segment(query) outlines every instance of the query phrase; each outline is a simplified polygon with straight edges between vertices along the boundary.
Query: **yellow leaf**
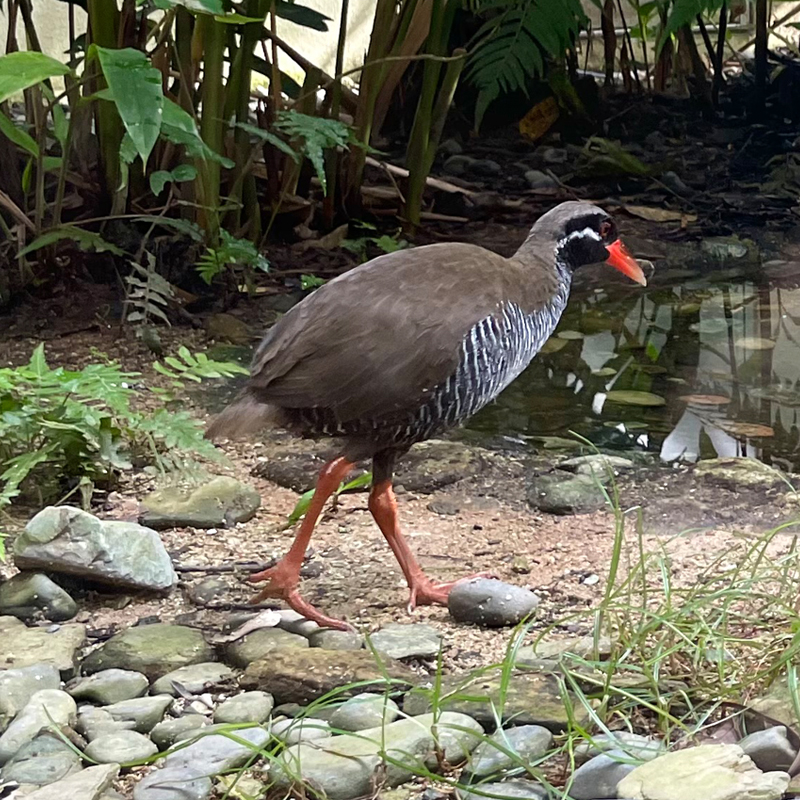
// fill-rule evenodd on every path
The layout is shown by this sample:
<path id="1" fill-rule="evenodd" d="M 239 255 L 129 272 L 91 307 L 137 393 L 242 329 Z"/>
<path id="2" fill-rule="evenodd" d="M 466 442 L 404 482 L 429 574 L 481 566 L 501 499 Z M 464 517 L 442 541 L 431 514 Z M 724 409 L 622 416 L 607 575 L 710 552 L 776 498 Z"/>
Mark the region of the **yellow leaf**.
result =
<path id="1" fill-rule="evenodd" d="M 535 141 L 544 136 L 557 120 L 559 116 L 559 107 L 555 98 L 551 96 L 533 106 L 519 122 L 519 132 L 525 137 Z"/>

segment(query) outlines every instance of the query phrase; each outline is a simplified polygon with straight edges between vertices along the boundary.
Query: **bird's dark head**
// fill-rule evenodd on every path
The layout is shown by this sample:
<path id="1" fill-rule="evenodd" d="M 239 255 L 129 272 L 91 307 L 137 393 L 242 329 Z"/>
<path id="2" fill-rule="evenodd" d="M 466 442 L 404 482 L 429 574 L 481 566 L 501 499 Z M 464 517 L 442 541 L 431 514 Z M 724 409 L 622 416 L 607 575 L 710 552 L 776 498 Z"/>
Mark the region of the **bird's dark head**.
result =
<path id="1" fill-rule="evenodd" d="M 557 265 L 570 271 L 585 265 L 606 262 L 636 282 L 646 286 L 646 279 L 638 263 L 628 252 L 619 238 L 616 225 L 610 215 L 597 206 L 586 202 L 570 201 L 558 205 L 537 220 L 521 250 L 531 245 L 552 249 Z"/>

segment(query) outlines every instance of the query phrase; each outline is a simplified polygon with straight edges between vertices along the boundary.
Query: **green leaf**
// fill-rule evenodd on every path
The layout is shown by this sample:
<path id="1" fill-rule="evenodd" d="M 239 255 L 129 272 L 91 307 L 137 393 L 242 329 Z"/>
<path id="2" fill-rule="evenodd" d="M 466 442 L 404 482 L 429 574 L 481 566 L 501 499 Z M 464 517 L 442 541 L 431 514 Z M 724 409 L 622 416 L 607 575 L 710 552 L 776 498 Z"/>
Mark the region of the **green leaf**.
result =
<path id="1" fill-rule="evenodd" d="M 64 149 L 67 140 L 69 125 L 65 112 L 61 105 L 56 103 L 52 108 L 54 127 L 54 134 L 57 140 Z"/>
<path id="2" fill-rule="evenodd" d="M 162 77 L 160 71 L 151 65 L 145 53 L 131 48 L 111 49 L 95 46 L 105 77 L 124 125 L 145 166 L 161 130 L 164 101 L 162 86 Z"/>
<path id="3" fill-rule="evenodd" d="M 221 0 L 157 0 L 156 7 L 167 10 L 181 5 L 191 12 L 198 13 L 218 15 L 222 15 L 225 11 Z"/>
<path id="4" fill-rule="evenodd" d="M 202 232 L 197 224 L 190 221 L 178 218 L 165 217 L 153 215 L 139 215 L 137 219 L 143 222 L 152 223 L 176 230 L 180 233 L 188 236 L 198 242 L 203 240 L 203 236 Z"/>
<path id="5" fill-rule="evenodd" d="M 237 24 L 260 23 L 264 22 L 264 18 L 257 18 L 245 16 L 237 13 L 218 15 L 214 17 L 215 21 L 225 24 Z"/>
<path id="6" fill-rule="evenodd" d="M 0 111 L 0 130 L 8 139 L 35 158 L 38 157 L 39 151 L 38 145 L 34 139 L 26 132 L 17 126 L 4 114 Z"/>
<path id="7" fill-rule="evenodd" d="M 194 180 L 197 175 L 196 169 L 190 165 L 180 165 L 171 171 L 160 170 L 151 174 L 150 179 L 150 187 L 154 195 L 159 195 L 167 184 L 171 182 L 180 182 Z"/>
<path id="8" fill-rule="evenodd" d="M 71 70 L 68 66 L 53 58 L 37 51 L 18 51 L 0 57 L 0 102 L 50 77 L 70 74 Z"/>
<path id="9" fill-rule="evenodd" d="M 328 31 L 328 27 L 327 22 L 331 21 L 331 18 L 314 9 L 286 0 L 276 0 L 275 5 L 275 12 L 278 17 L 294 23 L 301 26 L 322 32 Z"/>
<path id="10" fill-rule="evenodd" d="M 238 122 L 236 126 L 257 137 L 271 144 L 291 158 L 295 162 L 299 162 L 299 155 L 290 145 L 270 132 L 256 126 L 246 123 Z"/>
<path id="11" fill-rule="evenodd" d="M 118 247 L 104 240 L 99 234 L 72 226 L 62 226 L 42 234 L 18 253 L 17 257 L 20 258 L 30 253 L 64 239 L 69 239 L 75 242 L 83 250 L 94 250 L 98 252 L 109 252 L 115 255 L 123 255 L 123 251 Z"/>
<path id="12" fill-rule="evenodd" d="M 203 140 L 197 127 L 195 120 L 182 108 L 168 98 L 164 99 L 161 133 L 170 141 L 184 146 L 188 154 L 196 158 L 216 161 L 226 168 L 232 168 L 235 163 L 210 149 Z"/>

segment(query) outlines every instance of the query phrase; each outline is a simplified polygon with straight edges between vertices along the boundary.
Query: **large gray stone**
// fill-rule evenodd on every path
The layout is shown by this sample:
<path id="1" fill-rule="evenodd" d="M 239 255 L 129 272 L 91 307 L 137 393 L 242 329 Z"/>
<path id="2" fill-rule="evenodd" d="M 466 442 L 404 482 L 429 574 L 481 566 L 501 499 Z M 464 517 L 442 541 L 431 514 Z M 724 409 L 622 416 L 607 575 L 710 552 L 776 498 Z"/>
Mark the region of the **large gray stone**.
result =
<path id="1" fill-rule="evenodd" d="M 616 731 L 609 734 L 596 734 L 590 740 L 579 743 L 574 750 L 574 756 L 577 763 L 582 763 L 600 754 L 610 751 L 620 751 L 630 758 L 641 762 L 653 760 L 666 752 L 666 747 L 663 741 L 625 731 Z"/>
<path id="2" fill-rule="evenodd" d="M 396 703 L 391 698 L 371 693 L 360 693 L 346 701 L 334 711 L 330 718 L 330 723 L 333 728 L 348 731 L 358 731 L 373 728 L 393 722 L 399 714 L 399 709 Z"/>
<path id="3" fill-rule="evenodd" d="M 90 742 L 101 736 L 125 730 L 133 730 L 135 723 L 131 720 L 116 720 L 103 708 L 87 705 L 79 707 L 77 717 L 76 730 Z"/>
<path id="4" fill-rule="evenodd" d="M 793 762 L 796 755 L 796 750 L 788 740 L 785 726 L 775 726 L 765 730 L 752 733 L 741 740 L 739 744 L 745 754 L 749 756 L 758 768 L 765 772 L 778 771 L 787 771 Z"/>
<path id="5" fill-rule="evenodd" d="M 443 752 L 446 761 L 456 764 L 464 760 L 476 745 L 482 732 L 482 727 L 467 715 L 445 712 L 437 717 L 432 714 L 397 721 L 385 726 L 361 731 L 357 734 L 344 734 L 325 739 L 324 748 L 315 747 L 313 743 L 293 745 L 278 755 L 270 775 L 277 786 L 288 787 L 299 777 L 310 785 L 316 793 L 323 794 L 330 800 L 351 800 L 371 793 L 376 772 L 380 768 L 384 785 L 391 787 L 403 783 L 423 766 L 436 767 L 436 747 Z M 383 759 L 383 753 L 391 757 L 393 764 Z"/>
<path id="6" fill-rule="evenodd" d="M 496 580 L 484 578 L 475 578 L 455 584 L 448 597 L 448 609 L 451 616 L 458 622 L 466 622 L 488 627 L 499 627 L 516 625 L 531 614 L 536 608 L 540 601 L 537 595 L 527 589 Z"/>
<path id="7" fill-rule="evenodd" d="M 81 800 L 101 800 L 103 796 L 111 787 L 112 783 L 119 773 L 119 764 L 105 764 L 90 767 L 37 790 L 25 796 L 25 800 Z"/>
<path id="8" fill-rule="evenodd" d="M 108 713 L 115 722 L 132 723 L 132 729 L 140 733 L 148 733 L 157 723 L 161 721 L 167 709 L 173 703 L 173 698 L 169 695 L 157 695 L 155 696 L 140 697 L 118 702 L 104 707 L 104 711 Z"/>
<path id="9" fill-rule="evenodd" d="M 612 647 L 612 642 L 609 637 L 601 636 L 596 639 L 592 636 L 580 636 L 582 637 L 542 639 L 533 644 L 520 648 L 517 654 L 517 663 L 524 664 L 536 664 L 549 660 L 557 660 L 565 656 L 576 656 L 580 659 L 589 660 L 608 660 Z"/>
<path id="10" fill-rule="evenodd" d="M 0 617 L 0 640 L 3 644 L 0 650 L 0 668 L 22 668 L 37 665 L 52 665 L 60 672 L 62 679 L 69 679 L 75 674 L 78 650 L 85 644 L 86 634 L 85 626 L 81 624 L 71 624 L 63 625 L 54 630 L 42 628 L 27 628 L 24 623 L 12 616 Z"/>
<path id="11" fill-rule="evenodd" d="M 147 691 L 149 684 L 148 680 L 142 673 L 130 670 L 118 669 L 107 669 L 87 677 L 75 679 L 66 687 L 67 692 L 75 699 L 96 703 L 100 705 L 107 705 L 141 696 Z"/>
<path id="12" fill-rule="evenodd" d="M 221 734 L 203 736 L 190 744 L 170 754 L 165 758 L 163 768 L 155 770 L 147 775 L 134 787 L 133 800 L 203 800 L 210 795 L 212 787 L 211 776 L 244 765 L 269 739 L 269 732 L 259 727 L 235 730 L 235 738 L 249 742 L 252 746 L 241 744 Z"/>
<path id="13" fill-rule="evenodd" d="M 75 719 L 77 708 L 75 702 L 67 693 L 60 690 L 45 689 L 34 693 L 27 704 L 8 726 L 0 738 L 0 764 L 4 764 L 19 752 L 21 748 L 35 738 L 41 730 L 55 726 L 68 725 Z"/>
<path id="14" fill-rule="evenodd" d="M 632 460 L 620 456 L 598 453 L 594 453 L 570 458 L 558 464 L 558 468 L 583 475 L 608 477 L 609 471 L 615 475 L 620 472 L 630 470 L 635 466 Z"/>
<path id="15" fill-rule="evenodd" d="M 497 774 L 521 764 L 528 764 L 542 757 L 552 745 L 554 735 L 547 729 L 537 725 L 525 725 L 517 727 L 497 730 L 488 741 L 481 742 L 471 755 L 465 767 L 465 772 L 481 778 Z M 508 751 L 516 754 L 516 759 L 504 752 Z"/>
<path id="16" fill-rule="evenodd" d="M 215 662 L 203 662 L 182 667 L 166 674 L 154 682 L 151 687 L 151 693 L 156 694 L 168 694 L 179 697 L 179 693 L 174 684 L 178 684 L 189 693 L 199 694 L 215 686 L 232 680 L 235 674 L 233 670 L 226 665 Z"/>
<path id="17" fill-rule="evenodd" d="M 321 629 L 309 635 L 309 643 L 311 647 L 316 647 L 329 650 L 361 650 L 364 646 L 364 638 L 362 634 L 351 631 L 342 631 L 331 629 Z"/>
<path id="18" fill-rule="evenodd" d="M 215 723 L 231 724 L 252 723 L 260 724 L 268 719 L 274 705 L 273 697 L 264 691 L 251 691 L 235 695 L 227 699 L 215 710 L 213 718 Z"/>
<path id="19" fill-rule="evenodd" d="M 149 494 L 141 502 L 144 512 L 141 518 L 142 524 L 158 530 L 175 527 L 214 528 L 230 526 L 253 518 L 262 501 L 257 490 L 231 477 L 217 476 L 206 483 L 196 487 L 166 487 Z"/>
<path id="20" fill-rule="evenodd" d="M 269 657 L 272 652 L 277 649 L 286 649 L 309 648 L 309 642 L 303 635 L 294 634 L 278 628 L 265 628 L 254 631 L 229 644 L 226 650 L 226 657 L 233 665 L 244 668 L 252 663 Z"/>
<path id="21" fill-rule="evenodd" d="M 96 738 L 86 747 L 85 752 L 87 757 L 99 763 L 113 763 L 126 764 L 144 760 L 158 752 L 157 746 L 146 736 L 131 730 L 125 730 L 106 734 Z"/>
<path id="22" fill-rule="evenodd" d="M 31 620 L 40 615 L 55 622 L 61 622 L 72 618 L 78 611 L 77 604 L 68 593 L 44 574 L 22 572 L 0 584 L 0 613 L 17 617 L 24 620 Z"/>
<path id="23" fill-rule="evenodd" d="M 608 800 L 619 797 L 617 788 L 620 781 L 634 770 L 638 764 L 620 750 L 610 750 L 591 759 L 577 768 L 573 774 L 569 795 L 574 800 Z"/>
<path id="24" fill-rule="evenodd" d="M 171 746 L 187 733 L 193 733 L 208 724 L 207 719 L 199 714 L 189 714 L 173 719 L 166 719 L 156 725 L 150 732 L 150 737 L 160 750 L 164 750 Z"/>
<path id="25" fill-rule="evenodd" d="M 61 506 L 45 508 L 29 521 L 22 535 L 17 538 L 14 547 L 15 564 L 22 569 L 44 569 L 48 571 L 76 575 L 82 578 L 118 587 L 149 590 L 161 592 L 170 591 L 177 579 L 171 561 L 157 532 L 135 523 L 113 520 L 101 520 L 86 512 L 73 507 Z"/>
<path id="26" fill-rule="evenodd" d="M 54 733 L 45 733 L 39 735 L 21 748 L 18 752 L 0 771 L 0 782 L 13 782 L 40 786 L 53 783 L 81 769 L 81 760 L 75 750 Z"/>
<path id="27" fill-rule="evenodd" d="M 288 745 L 330 738 L 333 735 L 328 721 L 311 717 L 300 717 L 275 721 L 270 729 L 273 736 Z"/>
<path id="28" fill-rule="evenodd" d="M 429 658 L 438 655 L 441 643 L 441 634 L 432 626 L 422 623 L 412 623 L 406 624 L 390 623 L 370 636 L 370 641 L 376 652 L 383 657 L 395 659 L 412 658 Z"/>
<path id="29" fill-rule="evenodd" d="M 475 791 L 464 788 L 458 790 L 458 797 L 462 800 L 495 800 L 499 798 L 509 800 L 546 800 L 549 792 L 541 785 L 531 780 L 508 780 L 500 782 L 487 782 L 478 784 Z"/>
<path id="30" fill-rule="evenodd" d="M 781 473 L 776 469 L 765 464 L 753 458 L 745 457 L 721 457 L 723 458 L 706 459 L 699 461 L 694 468 L 694 477 L 718 485 L 733 491 L 750 490 L 759 490 L 763 491 L 772 488 L 788 488 Z"/>
<path id="31" fill-rule="evenodd" d="M 704 745 L 668 753 L 639 766 L 620 781 L 617 788 L 618 796 L 638 800 L 780 800 L 789 783 L 789 774 L 781 772 L 762 773 L 738 745 L 723 744 L 719 745 Z"/>
<path id="32" fill-rule="evenodd" d="M 544 512 L 559 515 L 588 513 L 604 508 L 605 497 L 597 481 L 602 481 L 602 475 L 590 476 L 557 471 L 533 477 L 528 487 L 527 498 L 530 505 Z"/>
<path id="33" fill-rule="evenodd" d="M 200 631 L 182 626 L 161 623 L 157 624 L 133 627 L 115 635 L 87 657 L 81 666 L 85 674 L 92 674 L 106 669 L 123 668 L 142 672 L 152 681 L 183 666 L 214 660 L 214 650 L 205 640 Z"/>
<path id="34" fill-rule="evenodd" d="M 34 664 L 24 667 L 0 671 L 0 732 L 5 729 L 7 724 L 28 702 L 34 693 L 43 689 L 58 689 L 61 685 L 60 673 L 52 664 Z"/>

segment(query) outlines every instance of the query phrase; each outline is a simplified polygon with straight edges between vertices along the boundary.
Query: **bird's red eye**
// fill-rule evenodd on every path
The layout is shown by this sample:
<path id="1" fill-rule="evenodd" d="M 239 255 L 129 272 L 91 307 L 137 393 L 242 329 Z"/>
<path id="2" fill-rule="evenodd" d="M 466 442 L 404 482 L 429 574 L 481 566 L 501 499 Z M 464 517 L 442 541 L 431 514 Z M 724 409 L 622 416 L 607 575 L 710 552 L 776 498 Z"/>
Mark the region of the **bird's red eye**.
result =
<path id="1" fill-rule="evenodd" d="M 607 239 L 612 231 L 612 224 L 607 221 L 603 221 L 600 226 L 600 234 L 603 239 Z"/>

